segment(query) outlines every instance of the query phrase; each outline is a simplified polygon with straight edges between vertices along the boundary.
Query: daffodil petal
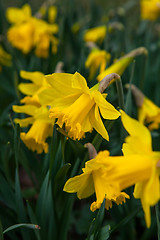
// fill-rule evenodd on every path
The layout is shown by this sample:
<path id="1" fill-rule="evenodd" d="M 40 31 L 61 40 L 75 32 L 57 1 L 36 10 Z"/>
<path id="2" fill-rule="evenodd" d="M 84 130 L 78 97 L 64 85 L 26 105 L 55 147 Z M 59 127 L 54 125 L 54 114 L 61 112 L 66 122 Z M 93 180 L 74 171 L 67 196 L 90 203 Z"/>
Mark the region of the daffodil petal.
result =
<path id="1" fill-rule="evenodd" d="M 112 106 L 109 102 L 108 103 L 99 91 L 93 91 L 92 94 L 96 103 L 100 109 L 100 111 L 104 119 L 116 119 L 120 116 L 120 112 L 115 109 L 113 105 Z"/>
<path id="2" fill-rule="evenodd" d="M 34 92 L 37 92 L 39 88 L 39 86 L 35 84 L 29 83 L 20 83 L 18 86 L 18 88 L 23 94 L 31 96 L 32 95 L 36 93 Z"/>
<path id="3" fill-rule="evenodd" d="M 25 113 L 29 115 L 34 115 L 37 109 L 37 107 L 32 105 L 25 105 L 21 106 L 13 105 L 12 107 L 14 112 L 21 113 Z"/>
<path id="4" fill-rule="evenodd" d="M 83 90 L 83 92 L 88 93 L 89 91 L 89 87 L 88 89 L 87 83 L 85 79 L 82 75 L 77 72 L 73 75 L 73 80 L 72 84 L 73 88 L 77 88 Z"/>
<path id="5" fill-rule="evenodd" d="M 90 174 L 82 174 L 78 176 L 76 176 L 74 177 L 69 179 L 66 183 L 63 190 L 70 193 L 74 193 L 77 192 L 77 195 L 79 199 L 86 198 L 93 194 L 94 192 L 94 188 L 92 175 Z"/>
<path id="6" fill-rule="evenodd" d="M 40 72 L 36 71 L 38 72 L 34 71 L 36 72 L 29 72 L 22 70 L 20 72 L 20 76 L 24 79 L 29 80 L 36 84 L 37 85 L 42 85 L 42 82 L 44 78 L 44 74 Z"/>
<path id="7" fill-rule="evenodd" d="M 26 127 L 31 124 L 33 124 L 34 120 L 34 118 L 33 117 L 29 117 L 24 119 L 19 119 L 15 118 L 14 121 L 14 122 L 19 124 L 21 128 L 22 127 Z"/>
<path id="8" fill-rule="evenodd" d="M 128 116 L 125 112 L 121 110 L 121 119 L 124 126 L 128 133 L 132 136 L 138 137 L 141 141 L 141 142 L 145 144 L 149 151 L 152 151 L 152 148 L 151 135 L 148 129 L 143 125 L 136 120 Z"/>
<path id="9" fill-rule="evenodd" d="M 91 109 L 90 114 L 90 121 L 93 127 L 102 137 L 108 141 L 109 141 L 109 136 L 106 129 L 105 128 L 99 113 L 98 107 L 96 104 L 95 107 Z"/>

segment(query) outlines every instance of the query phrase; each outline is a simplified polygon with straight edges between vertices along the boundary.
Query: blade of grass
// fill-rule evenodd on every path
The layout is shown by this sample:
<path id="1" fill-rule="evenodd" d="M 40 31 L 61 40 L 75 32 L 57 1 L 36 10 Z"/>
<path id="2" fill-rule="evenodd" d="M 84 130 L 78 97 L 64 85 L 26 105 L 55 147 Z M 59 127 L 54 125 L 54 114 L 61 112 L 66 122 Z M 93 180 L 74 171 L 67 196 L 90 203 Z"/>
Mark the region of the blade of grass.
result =
<path id="1" fill-rule="evenodd" d="M 32 229 L 36 230 L 35 229 L 37 230 L 41 228 L 37 225 L 33 224 L 20 223 L 22 224 L 16 224 L 9 227 L 5 230 L 3 232 L 4 235 L 6 233 L 17 228 L 23 227 Z"/>

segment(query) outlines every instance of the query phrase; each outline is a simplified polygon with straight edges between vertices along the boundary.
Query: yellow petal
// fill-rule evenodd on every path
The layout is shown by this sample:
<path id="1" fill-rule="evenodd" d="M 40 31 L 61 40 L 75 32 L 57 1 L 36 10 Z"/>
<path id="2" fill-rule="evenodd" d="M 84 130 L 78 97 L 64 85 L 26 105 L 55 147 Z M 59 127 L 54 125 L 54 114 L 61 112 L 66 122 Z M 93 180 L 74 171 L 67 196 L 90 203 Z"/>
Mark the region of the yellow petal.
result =
<path id="1" fill-rule="evenodd" d="M 72 84 L 73 88 L 77 88 L 78 89 L 83 90 L 83 92 L 88 93 L 89 91 L 89 87 L 88 89 L 87 83 L 85 79 L 82 75 L 77 72 L 73 75 L 73 80 Z"/>
<path id="2" fill-rule="evenodd" d="M 32 81 L 34 83 L 37 85 L 42 85 L 43 79 L 44 81 L 44 74 L 40 72 L 36 71 L 38 72 L 34 71 L 36 72 L 29 72 L 22 70 L 21 69 L 20 74 L 21 78 Z"/>
<path id="3" fill-rule="evenodd" d="M 31 96 L 32 95 L 36 92 L 37 92 L 39 88 L 40 87 L 36 85 L 31 83 L 20 83 L 18 86 L 18 88 L 23 94 Z"/>
<path id="4" fill-rule="evenodd" d="M 6 16 L 9 22 L 12 23 L 18 23 L 18 24 L 30 18 L 31 16 L 31 9 L 29 5 L 27 4 L 25 4 L 21 9 L 13 7 L 8 8 L 6 12 Z"/>
<path id="5" fill-rule="evenodd" d="M 21 128 L 22 127 L 26 127 L 31 124 L 33 124 L 34 120 L 34 118 L 33 117 L 29 117 L 24 119 L 19 119 L 15 118 L 14 121 L 14 122 L 19 124 Z"/>
<path id="6" fill-rule="evenodd" d="M 29 115 L 34 115 L 37 109 L 37 107 L 32 105 L 25 105 L 21 106 L 13 105 L 12 107 L 14 112 L 21 113 L 25 113 Z"/>
<path id="7" fill-rule="evenodd" d="M 71 178 L 66 182 L 63 190 L 70 193 L 74 193 L 77 192 L 77 195 L 79 199 L 86 198 L 93 194 L 94 192 L 94 188 L 92 175 L 90 173 L 88 174 L 82 174 L 78 176 Z"/>
<path id="8" fill-rule="evenodd" d="M 107 132 L 105 128 L 99 113 L 98 107 L 96 104 L 95 107 L 91 109 L 90 114 L 90 121 L 93 127 L 102 137 L 108 141 L 109 141 L 109 137 Z"/>
<path id="9" fill-rule="evenodd" d="M 115 109 L 113 105 L 112 106 L 109 102 L 108 103 L 99 91 L 95 91 L 93 92 L 92 93 L 93 97 L 94 95 L 94 99 L 96 103 L 100 109 L 100 111 L 104 119 L 116 119 L 120 116 L 120 112 Z"/>
<path id="10" fill-rule="evenodd" d="M 50 75 L 46 75 L 45 77 L 48 83 L 52 86 L 54 91 L 56 95 L 59 95 L 59 97 L 68 95 L 73 94 L 74 94 L 81 91 L 80 89 L 76 89 L 72 87 L 73 79 L 73 74 L 63 73 L 54 73 Z"/>
<path id="11" fill-rule="evenodd" d="M 129 134 L 134 137 L 138 137 L 139 138 L 141 142 L 145 144 L 147 149 L 152 152 L 152 142 L 151 135 L 148 129 L 143 125 L 136 120 L 128 116 L 125 112 L 121 110 L 121 118 L 123 125 Z"/>

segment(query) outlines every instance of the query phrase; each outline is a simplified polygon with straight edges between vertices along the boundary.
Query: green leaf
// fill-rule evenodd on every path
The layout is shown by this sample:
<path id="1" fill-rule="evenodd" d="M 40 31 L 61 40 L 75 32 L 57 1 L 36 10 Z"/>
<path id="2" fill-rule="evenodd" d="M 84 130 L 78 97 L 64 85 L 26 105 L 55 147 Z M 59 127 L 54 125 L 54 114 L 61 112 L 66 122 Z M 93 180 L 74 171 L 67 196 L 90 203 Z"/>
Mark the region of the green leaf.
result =
<path id="1" fill-rule="evenodd" d="M 20 140 L 20 128 L 19 124 L 16 124 L 14 128 L 14 152 L 16 164 L 17 169 L 18 167 L 19 154 Z"/>
<path id="2" fill-rule="evenodd" d="M 92 239 L 97 240 L 99 239 L 100 229 L 101 226 L 103 221 L 105 210 L 105 199 L 104 199 L 102 204 L 101 205 L 95 220 L 94 218 L 92 222 L 89 230 L 87 239 L 90 240 Z"/>
<path id="3" fill-rule="evenodd" d="M 2 224 L 0 219 L 0 239 L 3 240 L 4 240 L 3 231 L 3 229 Z"/>
<path id="4" fill-rule="evenodd" d="M 99 233 L 98 240 L 105 240 L 109 239 L 110 235 L 110 225 L 107 225 L 101 228 Z M 94 240 L 94 234 L 92 234 L 89 240 Z"/>
<path id="5" fill-rule="evenodd" d="M 21 192 L 19 179 L 18 172 L 17 168 L 16 167 L 15 180 L 15 197 L 17 209 L 18 218 L 20 222 L 26 222 L 27 220 L 27 218 L 24 205 L 23 202 L 22 194 Z M 26 231 L 22 230 L 23 239 L 26 240 L 29 238 L 28 233 Z"/>
<path id="6" fill-rule="evenodd" d="M 53 185 L 54 190 L 54 194 L 55 196 L 61 191 L 62 191 L 64 184 L 66 175 L 71 166 L 71 164 L 69 163 L 67 164 L 66 164 L 61 168 L 59 170 L 56 175 L 55 179 L 54 180 L 54 187 Z"/>
<path id="7" fill-rule="evenodd" d="M 31 223 L 33 223 L 33 222 L 37 224 L 37 220 L 34 213 L 33 212 L 33 211 L 29 203 L 27 201 L 27 209 L 28 213 Z M 39 231 L 34 231 L 36 236 L 37 240 L 40 240 L 40 235 Z"/>
<path id="8" fill-rule="evenodd" d="M 4 230 L 3 234 L 7 233 L 8 232 L 17 228 L 23 227 L 32 229 L 36 230 L 34 229 L 39 229 L 41 228 L 37 225 L 33 224 L 27 224 L 24 223 L 20 224 L 16 224 L 9 227 L 5 230 Z"/>

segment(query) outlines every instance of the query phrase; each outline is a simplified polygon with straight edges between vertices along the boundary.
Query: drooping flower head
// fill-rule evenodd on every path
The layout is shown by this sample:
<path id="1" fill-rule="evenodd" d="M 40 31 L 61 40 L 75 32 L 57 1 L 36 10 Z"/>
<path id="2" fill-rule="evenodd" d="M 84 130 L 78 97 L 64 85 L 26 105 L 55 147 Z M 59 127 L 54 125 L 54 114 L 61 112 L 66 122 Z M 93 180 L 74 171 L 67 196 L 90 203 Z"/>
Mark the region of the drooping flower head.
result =
<path id="1" fill-rule="evenodd" d="M 160 157 L 160 152 L 154 152 L 152 149 L 152 142 L 151 135 L 149 131 L 146 127 L 136 120 L 130 117 L 121 110 L 121 116 L 122 122 L 129 135 L 126 139 L 122 149 L 125 156 L 129 156 L 135 153 L 137 156 L 141 156 L 141 161 L 140 159 L 139 164 L 143 163 L 143 167 L 145 170 L 143 174 L 144 180 L 135 181 L 134 197 L 140 199 L 142 204 L 143 210 L 144 210 L 147 227 L 150 227 L 151 222 L 150 211 L 150 207 L 155 205 L 159 201 L 160 197 L 160 185 L 159 181 L 160 171 L 159 165 Z M 138 170 L 139 166 L 137 164 L 137 176 L 138 174 Z M 144 157 L 147 159 L 143 162 Z"/>
<path id="2" fill-rule="evenodd" d="M 48 116 L 49 114 L 49 106 L 42 106 L 39 99 L 38 94 L 45 89 L 50 87 L 48 83 L 47 83 L 43 73 L 39 72 L 33 72 L 21 71 L 20 76 L 25 79 L 31 81 L 31 83 L 20 83 L 18 87 L 21 92 L 26 95 L 21 101 L 24 105 L 20 106 L 14 105 L 13 107 L 13 111 L 17 113 L 23 113 L 27 115 L 27 117 L 22 119 L 18 118 L 14 119 L 15 122 L 19 124 L 22 128 L 30 126 L 30 128 L 27 133 L 25 132 L 21 132 L 20 137 L 27 147 L 33 151 L 38 151 L 36 152 L 40 154 L 44 151 L 46 154 L 48 151 L 48 144 L 45 140 L 50 136 L 52 136 L 54 121 L 51 121 Z"/>
<path id="3" fill-rule="evenodd" d="M 101 118 L 100 112 L 104 119 L 117 119 L 121 114 L 109 103 L 105 99 L 106 94 L 102 94 L 98 91 L 99 87 L 99 83 L 90 89 L 88 87 L 86 81 L 80 74 L 76 72 L 75 74 L 55 73 L 51 75 L 47 75 L 46 78 L 48 82 L 52 87 L 51 89 L 47 89 L 40 93 L 39 97 L 41 100 L 43 105 L 46 104 L 51 105 L 51 108 L 49 117 L 52 119 L 58 118 L 57 123 L 60 128 L 64 128 L 69 137 L 75 139 L 79 139 L 83 138 L 86 132 L 92 132 L 93 128 L 107 140 L 110 140 Z"/>
<path id="4" fill-rule="evenodd" d="M 98 69 L 99 67 L 100 69 L 100 73 L 104 71 L 108 62 L 110 61 L 110 57 L 111 57 L 109 53 L 104 50 L 100 50 L 96 48 L 93 48 L 89 55 L 88 56 L 88 57 L 85 63 L 85 67 L 90 69 L 89 79 L 92 80 L 95 74 Z"/>
<path id="5" fill-rule="evenodd" d="M 48 111 L 47 107 L 39 107 L 32 105 L 25 105 L 21 106 L 13 105 L 13 111 L 19 113 L 24 113 L 30 116 L 23 119 L 17 119 L 19 118 L 14 119 L 15 123 L 18 123 L 22 128 L 31 125 L 31 126 L 28 132 L 21 132 L 20 135 L 21 139 L 28 148 L 33 151 L 37 151 L 38 155 L 44 151 L 46 154 L 48 151 L 48 144 L 45 140 L 50 136 L 52 136 L 54 123 L 48 117 Z"/>
<path id="6" fill-rule="evenodd" d="M 131 85 L 131 89 L 134 97 L 135 98 L 135 102 L 138 108 L 138 119 L 140 123 L 145 124 L 146 124 L 150 131 L 151 130 L 158 129 L 160 125 L 160 108 L 144 95 L 135 85 Z"/>
<path id="7" fill-rule="evenodd" d="M 84 34 L 84 40 L 85 42 L 89 42 L 100 43 L 101 44 L 104 40 L 106 36 L 107 33 L 112 31 L 114 29 L 121 30 L 123 29 L 123 25 L 121 23 L 117 22 L 112 22 L 114 23 L 109 23 L 108 26 L 104 25 L 99 26 L 86 30 Z"/>
<path id="8" fill-rule="evenodd" d="M 117 60 L 105 70 L 98 75 L 97 78 L 98 81 L 101 81 L 105 76 L 114 72 L 120 75 L 120 77 L 131 62 L 132 62 L 135 57 L 140 55 L 143 54 L 147 55 L 147 50 L 143 47 L 139 47 L 141 48 L 138 48 L 130 52 Z M 111 84 L 114 80 L 109 83 Z"/>
<path id="9" fill-rule="evenodd" d="M 80 175 L 69 179 L 66 183 L 64 187 L 64 191 L 71 193 L 77 193 L 77 197 L 80 199 L 86 198 L 90 196 L 95 192 L 96 196 L 96 201 L 92 203 L 90 207 L 91 211 L 94 211 L 100 207 L 105 197 L 106 200 L 105 203 L 105 207 L 107 210 L 112 207 L 112 202 L 114 202 L 119 205 L 126 201 L 127 200 L 125 199 L 130 197 L 125 193 L 120 191 L 120 187 L 118 182 L 111 180 L 110 182 L 110 172 L 114 171 L 114 169 L 112 170 L 111 162 L 112 158 L 108 156 L 110 155 L 108 151 L 102 151 L 104 152 L 99 152 L 97 156 L 89 161 L 85 163 L 85 168 L 82 169 L 83 173 Z M 108 160 L 109 157 L 109 162 Z"/>

